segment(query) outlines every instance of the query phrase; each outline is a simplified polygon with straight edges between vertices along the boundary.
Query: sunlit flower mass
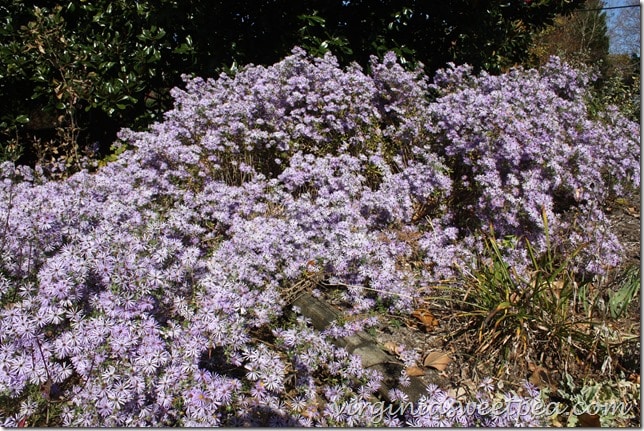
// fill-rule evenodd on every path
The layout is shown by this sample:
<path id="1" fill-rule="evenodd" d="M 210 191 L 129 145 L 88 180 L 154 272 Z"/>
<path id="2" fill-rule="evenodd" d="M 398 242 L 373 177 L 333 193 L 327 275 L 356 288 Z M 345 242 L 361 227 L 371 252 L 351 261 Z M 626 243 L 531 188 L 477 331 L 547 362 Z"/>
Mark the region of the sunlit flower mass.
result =
<path id="1" fill-rule="evenodd" d="M 0 411 L 3 426 L 15 426 L 21 418 L 48 413 L 62 426 L 205 426 L 272 425 L 298 426 L 373 425 L 379 420 L 388 425 L 537 425 L 541 419 L 509 408 L 497 416 L 462 410 L 453 416 L 431 406 L 455 403 L 443 389 L 430 387 L 418 407 L 396 415 L 376 415 L 365 402 L 380 388 L 380 375 L 362 366 L 359 358 L 334 345 L 333 339 L 374 324 L 373 319 L 318 332 L 283 299 L 282 291 L 316 271 L 330 283 L 370 288 L 346 288 L 341 299 L 356 316 L 380 303 L 394 312 L 410 312 L 415 291 L 454 274 L 455 265 L 468 265 L 482 246 L 481 233 L 493 226 L 497 238 L 525 237 L 541 252 L 549 241 L 563 252 L 584 248 L 573 259 L 579 272 L 598 275 L 619 263 L 621 247 L 603 211 L 602 202 L 630 185 L 639 186 L 639 127 L 613 110 L 591 114 L 584 101 L 591 78 L 554 58 L 540 70 L 514 69 L 503 75 L 474 74 L 467 66 L 449 66 L 431 78 L 404 70 L 392 53 L 372 62 L 369 74 L 356 65 L 341 68 L 332 55 L 314 59 L 296 48 L 290 56 L 270 67 L 249 66 L 235 76 L 206 80 L 186 77 L 185 89 L 174 89 L 175 107 L 146 132 L 121 131 L 119 144 L 125 148 L 116 160 L 92 173 L 83 170 L 63 181 L 47 180 L 41 171 L 5 162 L 0 168 L 0 397 L 16 400 L 14 411 Z M 519 271 L 528 267 L 526 251 L 517 246 L 509 258 Z M 474 402 L 490 402 L 494 388 L 483 384 Z M 527 391 L 521 402 L 532 403 L 539 391 Z M 512 405 L 518 394 L 502 395 Z M 404 392 L 392 396 L 404 402 Z"/>

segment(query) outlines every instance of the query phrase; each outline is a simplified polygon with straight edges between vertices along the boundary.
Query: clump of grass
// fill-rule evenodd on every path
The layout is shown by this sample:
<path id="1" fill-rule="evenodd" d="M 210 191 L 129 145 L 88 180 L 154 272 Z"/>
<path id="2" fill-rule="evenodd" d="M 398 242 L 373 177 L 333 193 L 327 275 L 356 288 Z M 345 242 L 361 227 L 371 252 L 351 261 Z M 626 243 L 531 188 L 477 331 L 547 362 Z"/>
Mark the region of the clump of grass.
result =
<path id="1" fill-rule="evenodd" d="M 547 219 L 544 213 L 544 225 L 546 229 L 546 250 L 538 254 L 528 239 L 507 238 L 498 240 L 492 227 L 484 242 L 484 251 L 477 258 L 472 270 L 462 269 L 462 281 L 466 287 L 464 296 L 455 298 L 452 303 L 456 306 L 456 318 L 468 320 L 467 330 L 471 335 L 474 330 L 477 345 L 473 353 L 478 359 L 491 358 L 504 361 L 533 361 L 542 362 L 548 359 L 565 370 L 574 358 L 587 358 L 597 347 L 592 329 L 595 324 L 590 314 L 583 311 L 592 306 L 590 292 L 594 289 L 589 280 L 578 280 L 573 270 L 572 261 L 582 248 L 578 248 L 566 256 L 561 256 L 550 243 Z M 523 244 L 529 258 L 529 270 L 521 273 L 509 263 L 506 252 Z"/>

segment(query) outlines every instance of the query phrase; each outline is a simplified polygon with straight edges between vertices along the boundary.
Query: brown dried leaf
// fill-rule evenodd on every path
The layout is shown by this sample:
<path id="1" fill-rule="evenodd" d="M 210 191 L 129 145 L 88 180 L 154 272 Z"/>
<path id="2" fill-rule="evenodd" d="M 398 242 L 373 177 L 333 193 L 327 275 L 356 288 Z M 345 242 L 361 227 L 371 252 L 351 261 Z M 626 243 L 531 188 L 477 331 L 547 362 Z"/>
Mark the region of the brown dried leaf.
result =
<path id="1" fill-rule="evenodd" d="M 407 375 L 411 377 L 423 376 L 425 373 L 423 369 L 417 366 L 410 366 L 405 369 Z"/>
<path id="2" fill-rule="evenodd" d="M 599 415 L 586 413 L 582 413 L 581 415 L 577 415 L 578 420 L 579 422 L 579 426 L 584 427 L 601 427 Z"/>
<path id="3" fill-rule="evenodd" d="M 396 342 L 390 341 L 386 341 L 383 346 L 387 352 L 396 356 L 399 356 L 402 352 L 404 350 L 404 346 L 394 343 Z"/>
<path id="4" fill-rule="evenodd" d="M 21 428 L 23 427 L 27 427 L 28 423 L 27 422 L 27 416 L 24 416 L 18 421 L 17 426 L 17 427 Z"/>
<path id="5" fill-rule="evenodd" d="M 550 387 L 553 391 L 556 390 L 556 383 L 546 368 L 531 363 L 527 365 L 531 373 L 528 379 L 529 382 L 536 386 L 540 388 Z"/>
<path id="6" fill-rule="evenodd" d="M 438 325 L 438 321 L 429 310 L 423 309 L 416 309 L 410 314 L 414 317 L 419 320 L 421 324 L 422 324 L 426 331 L 430 331 L 434 329 Z"/>
<path id="7" fill-rule="evenodd" d="M 640 214 L 635 207 L 627 207 L 626 210 L 627 213 L 632 216 L 636 218 L 640 218 Z"/>
<path id="8" fill-rule="evenodd" d="M 447 367 L 450 362 L 451 362 L 451 358 L 446 353 L 442 352 L 435 351 L 427 354 L 424 360 L 423 364 L 425 367 L 429 367 L 437 369 L 439 371 L 444 371 Z"/>

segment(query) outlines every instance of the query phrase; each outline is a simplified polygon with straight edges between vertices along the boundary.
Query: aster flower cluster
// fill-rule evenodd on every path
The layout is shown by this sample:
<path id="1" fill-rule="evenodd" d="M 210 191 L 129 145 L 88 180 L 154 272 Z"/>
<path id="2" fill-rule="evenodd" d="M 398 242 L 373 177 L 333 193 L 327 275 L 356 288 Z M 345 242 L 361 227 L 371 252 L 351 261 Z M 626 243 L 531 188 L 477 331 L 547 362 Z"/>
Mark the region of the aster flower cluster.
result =
<path id="1" fill-rule="evenodd" d="M 456 398 L 434 384 L 428 385 L 426 392 L 416 404 L 405 409 L 401 409 L 406 425 L 413 427 L 511 427 L 538 427 L 543 426 L 546 412 L 548 408 L 539 397 L 539 390 L 526 381 L 521 389 L 521 395 L 513 391 L 502 391 L 491 378 L 485 378 L 480 384 L 473 398 L 469 399 L 465 397 Z M 402 420 L 397 419 L 398 425 L 402 425 Z"/>
<path id="2" fill-rule="evenodd" d="M 621 249 L 618 240 L 611 231 L 602 206 L 608 197 L 622 194 L 625 186 L 639 188 L 640 180 L 639 126 L 624 119 L 613 110 L 599 114 L 597 118 L 590 114 L 584 102 L 590 77 L 564 64 L 556 57 L 539 71 L 518 68 L 499 76 L 482 75 L 474 77 L 467 66 L 451 67 L 438 73 L 431 87 L 438 95 L 427 111 L 428 120 L 424 124 L 433 142 L 433 148 L 450 166 L 455 185 L 453 208 L 456 224 L 470 232 L 492 225 L 499 237 L 510 236 L 527 238 L 540 252 L 546 249 L 546 233 L 550 234 L 553 245 L 565 255 L 576 249 L 582 249 L 575 261 L 578 271 L 594 274 L 602 273 L 619 262 Z"/>
<path id="3" fill-rule="evenodd" d="M 15 426 L 20 419 L 67 426 L 362 425 L 374 422 L 367 407 L 352 415 L 335 408 L 347 402 L 367 404 L 380 385 L 379 375 L 361 367 L 360 360 L 332 344 L 334 337 L 344 336 L 375 323 L 372 318 L 358 318 L 379 302 L 394 311 L 409 311 L 417 290 L 454 274 L 455 266 L 469 262 L 479 243 L 477 229 L 491 222 L 500 235 L 526 235 L 540 245 L 545 237 L 541 214 L 547 212 L 556 241 L 563 248 L 589 241 L 592 248 L 583 262 L 590 272 L 617 258 L 618 246 L 601 211 L 601 200 L 630 181 L 639 185 L 638 131 L 615 111 L 592 119 L 583 106 L 583 77 L 556 62 L 542 71 L 516 70 L 500 77 L 473 76 L 467 68 L 451 68 L 439 73 L 432 84 L 421 73 L 405 71 L 390 53 L 366 75 L 357 65 L 342 70 L 331 55 L 314 60 L 300 49 L 272 67 L 248 67 L 235 76 L 209 80 L 186 77 L 186 90 L 174 90 L 175 108 L 146 132 L 123 131 L 120 143 L 126 147 L 117 160 L 93 173 L 82 171 L 63 181 L 50 181 L 40 171 L 5 163 L 0 168 L 0 398 L 10 406 L 0 412 L 4 426 Z M 303 316 L 294 316 L 283 292 L 309 278 L 345 287 L 342 299 L 356 317 L 350 324 L 318 334 Z M 565 214 L 579 214 L 576 223 Z"/>

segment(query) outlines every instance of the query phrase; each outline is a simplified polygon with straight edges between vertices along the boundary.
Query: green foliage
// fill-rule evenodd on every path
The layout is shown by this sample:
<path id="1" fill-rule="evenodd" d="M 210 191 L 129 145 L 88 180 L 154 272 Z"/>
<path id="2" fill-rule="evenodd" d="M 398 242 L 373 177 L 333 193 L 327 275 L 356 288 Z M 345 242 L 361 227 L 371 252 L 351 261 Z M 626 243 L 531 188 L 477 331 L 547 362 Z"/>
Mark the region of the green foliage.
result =
<path id="1" fill-rule="evenodd" d="M 169 89 L 181 84 L 181 73 L 212 76 L 219 72 L 234 72 L 247 63 L 271 64 L 289 53 L 297 44 L 317 56 L 331 50 L 344 65 L 354 60 L 367 67 L 371 55 L 394 51 L 411 67 L 422 61 L 429 74 L 449 61 L 472 64 L 477 68 L 496 72 L 525 58 L 532 33 L 550 22 L 557 14 L 571 12 L 582 0 L 500 1 L 464 1 L 430 2 L 381 0 L 288 2 L 281 0 L 214 2 L 199 0 L 85 1 L 31 1 L 1 0 L 0 7 L 0 100 L 4 108 L 0 121 L 2 158 L 30 162 L 64 161 L 66 170 L 78 169 L 84 156 L 105 156 L 120 127 L 142 128 L 170 108 Z"/>
<path id="2" fill-rule="evenodd" d="M 633 267 L 626 271 L 621 281 L 619 289 L 609 294 L 608 309 L 611 317 L 615 319 L 620 317 L 627 309 L 636 297 L 640 289 L 640 274 L 639 267 Z"/>
<path id="3" fill-rule="evenodd" d="M 606 109 L 607 106 L 614 106 L 618 108 L 622 114 L 631 120 L 636 122 L 640 121 L 641 104 L 640 89 L 640 59 L 638 56 L 612 55 L 608 57 L 609 65 L 603 78 L 598 81 L 590 102 L 590 108 L 598 112 Z"/>
<path id="4" fill-rule="evenodd" d="M 326 19 L 318 15 L 318 11 L 314 10 L 311 15 L 303 14 L 297 17 L 303 23 L 298 32 L 300 39 L 300 45 L 306 48 L 309 53 L 314 56 L 320 57 L 329 52 L 339 53 L 350 56 L 353 52 L 349 46 L 346 36 L 336 36 L 326 31 Z"/>
<path id="5" fill-rule="evenodd" d="M 122 1 L 72 2 L 50 6 L 48 1 L 41 5 L 27 4 L 11 1 L 3 4 L 3 29 L 0 33 L 0 92 L 3 102 L 8 101 L 10 106 L 2 120 L 3 130 L 15 132 L 20 145 L 30 151 L 26 158 L 44 161 L 63 158 L 69 168 L 79 166 L 80 158 L 79 151 L 107 135 L 106 140 L 113 140 L 115 130 L 121 125 L 145 124 L 166 106 L 150 95 L 153 88 L 160 90 L 177 82 L 163 82 L 161 67 L 161 52 L 165 47 L 166 32 L 149 21 L 152 11 L 141 4 Z M 49 142 L 37 144 L 41 137 L 49 138 Z"/>
<path id="6" fill-rule="evenodd" d="M 354 60 L 366 66 L 370 55 L 393 51 L 412 66 L 421 61 L 429 73 L 443 66 L 448 62 L 468 63 L 479 69 L 496 72 L 527 59 L 527 49 L 535 32 L 551 22 L 559 13 L 568 13 L 581 4 L 582 0 L 553 1 L 549 0 L 533 1 L 528 0 L 512 2 L 494 0 L 490 1 L 472 1 L 454 0 L 441 2 L 401 1 L 384 0 L 330 1 L 307 1 L 308 9 L 316 11 L 315 15 L 324 21 L 324 27 L 315 22 L 308 30 L 326 40 L 330 34 L 346 43 L 350 50 L 334 53 L 344 63 Z"/>
<path id="7" fill-rule="evenodd" d="M 124 144 L 113 144 L 110 148 L 110 153 L 98 161 L 98 166 L 101 167 L 106 165 L 111 162 L 118 160 L 119 156 L 123 153 L 128 149 L 128 145 Z"/>
<path id="8" fill-rule="evenodd" d="M 557 418 L 561 427 L 561 421 L 565 421 L 566 427 L 587 426 L 583 422 L 583 415 L 597 416 L 596 419 L 601 427 L 640 427 L 640 385 L 621 378 L 617 380 L 603 380 L 599 382 L 589 379 L 578 385 L 568 373 L 564 373 L 562 381 L 558 391 L 558 397 L 567 400 L 566 405 L 561 405 L 560 410 L 566 413 L 563 417 Z"/>

